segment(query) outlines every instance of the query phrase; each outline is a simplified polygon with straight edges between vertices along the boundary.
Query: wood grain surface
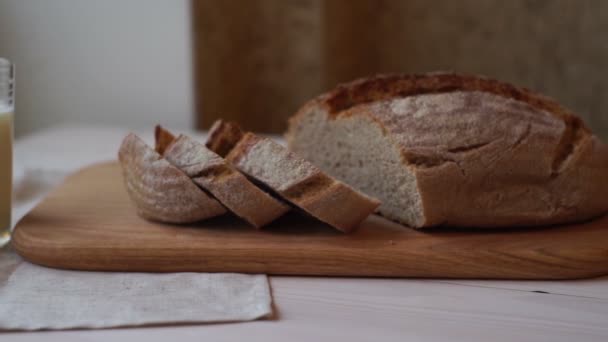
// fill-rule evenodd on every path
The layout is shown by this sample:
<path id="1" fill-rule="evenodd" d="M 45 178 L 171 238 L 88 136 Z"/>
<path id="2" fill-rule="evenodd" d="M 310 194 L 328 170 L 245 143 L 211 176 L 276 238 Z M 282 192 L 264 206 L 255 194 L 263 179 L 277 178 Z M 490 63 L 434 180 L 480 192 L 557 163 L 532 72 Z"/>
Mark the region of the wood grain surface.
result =
<path id="1" fill-rule="evenodd" d="M 356 233 L 345 235 L 311 219 L 294 213 L 287 215 L 261 231 L 254 230 L 238 219 L 229 215 L 188 226 L 175 226 L 145 221 L 137 216 L 123 187 L 119 166 L 115 163 L 105 163 L 86 168 L 70 177 L 19 223 L 13 235 L 13 245 L 20 255 L 32 262 L 51 267 L 86 270 L 163 272 L 188 271 L 260 273 L 292 275 L 363 276 L 504 279 L 570 279 L 608 275 L 608 216 L 585 224 L 546 228 L 488 231 L 442 228 L 423 232 L 403 227 L 376 216 L 365 221 Z"/>

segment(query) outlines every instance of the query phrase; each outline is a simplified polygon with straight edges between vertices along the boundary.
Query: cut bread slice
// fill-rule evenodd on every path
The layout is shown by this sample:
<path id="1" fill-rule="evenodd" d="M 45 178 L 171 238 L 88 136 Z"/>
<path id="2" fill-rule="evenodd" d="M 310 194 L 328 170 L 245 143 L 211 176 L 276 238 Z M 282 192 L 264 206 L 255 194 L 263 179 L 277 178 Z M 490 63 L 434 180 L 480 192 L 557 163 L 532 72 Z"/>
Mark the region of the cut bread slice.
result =
<path id="1" fill-rule="evenodd" d="M 180 135 L 164 149 L 164 158 L 187 175 L 199 186 L 210 193 L 232 212 L 257 228 L 261 227 L 271 222 L 288 211 L 290 207 L 259 188 L 250 181 L 221 157 L 190 137 Z"/>
<path id="2" fill-rule="evenodd" d="M 302 209 L 309 214 L 343 232 L 349 232 L 355 228 L 380 205 L 378 201 L 359 192 L 347 185 L 328 176 L 312 164 L 289 151 L 284 147 L 270 139 L 257 136 L 251 133 L 246 133 L 232 149 L 226 159 L 244 173 L 256 181 L 266 186 L 296 206 Z"/>
<path id="3" fill-rule="evenodd" d="M 225 158 L 242 137 L 244 133 L 238 124 L 234 122 L 228 122 L 221 120 L 216 120 L 209 131 L 206 146 L 212 151 Z"/>
<path id="4" fill-rule="evenodd" d="M 290 120 L 286 139 L 290 149 L 306 158 L 329 174 L 383 201 L 378 211 L 384 216 L 413 227 L 428 227 L 438 225 L 469 227 L 504 227 L 559 224 L 590 219 L 607 212 L 608 174 L 608 148 L 598 140 L 578 117 L 551 99 L 526 89 L 483 77 L 448 73 L 433 73 L 417 75 L 382 75 L 345 84 L 308 102 Z"/>
<path id="5" fill-rule="evenodd" d="M 195 185 L 189 177 L 169 163 L 132 132 L 124 138 L 119 151 L 118 156 L 122 169 L 123 177 L 126 189 L 132 201 L 135 205 L 138 214 L 146 219 L 170 223 L 189 223 L 224 214 L 226 210 L 219 202 L 209 196 Z"/>

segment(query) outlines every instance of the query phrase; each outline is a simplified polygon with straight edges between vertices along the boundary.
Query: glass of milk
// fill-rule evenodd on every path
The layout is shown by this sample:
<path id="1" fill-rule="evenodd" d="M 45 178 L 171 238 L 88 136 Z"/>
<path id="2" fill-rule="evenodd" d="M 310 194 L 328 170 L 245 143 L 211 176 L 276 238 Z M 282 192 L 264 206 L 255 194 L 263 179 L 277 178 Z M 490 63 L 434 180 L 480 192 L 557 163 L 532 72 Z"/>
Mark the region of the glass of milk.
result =
<path id="1" fill-rule="evenodd" d="M 0 58 L 0 247 L 6 245 L 10 239 L 11 225 L 12 174 L 12 154 L 13 132 L 14 94 L 14 78 L 15 74 L 14 67 L 7 59 Z"/>

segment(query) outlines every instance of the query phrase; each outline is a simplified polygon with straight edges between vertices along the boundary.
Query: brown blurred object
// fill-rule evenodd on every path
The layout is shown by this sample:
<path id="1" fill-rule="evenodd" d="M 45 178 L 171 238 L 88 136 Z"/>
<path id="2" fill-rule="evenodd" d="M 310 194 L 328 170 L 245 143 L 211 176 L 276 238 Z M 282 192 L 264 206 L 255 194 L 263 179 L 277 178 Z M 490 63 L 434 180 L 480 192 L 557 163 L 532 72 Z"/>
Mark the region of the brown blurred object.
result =
<path id="1" fill-rule="evenodd" d="M 265 132 L 283 132 L 287 118 L 306 100 L 342 82 L 359 77 L 382 72 L 420 72 L 444 70 L 483 74 L 542 92 L 553 97 L 582 116 L 599 135 L 608 141 L 608 56 L 608 1 L 586 0 L 518 0 L 512 1 L 490 0 L 433 1 L 413 0 L 277 0 L 238 1 L 193 0 L 195 81 L 197 120 L 198 128 L 207 128 L 218 117 L 239 121 L 245 128 Z"/>
<path id="2" fill-rule="evenodd" d="M 236 121 L 247 129 L 265 132 L 281 132 L 285 126 L 285 118 L 307 98 L 314 96 L 320 89 L 320 61 L 318 44 L 321 30 L 319 11 L 320 1 L 311 0 L 299 1 L 266 0 L 262 1 L 235 1 L 193 0 L 194 32 L 195 89 L 198 128 L 208 128 L 218 118 Z"/>

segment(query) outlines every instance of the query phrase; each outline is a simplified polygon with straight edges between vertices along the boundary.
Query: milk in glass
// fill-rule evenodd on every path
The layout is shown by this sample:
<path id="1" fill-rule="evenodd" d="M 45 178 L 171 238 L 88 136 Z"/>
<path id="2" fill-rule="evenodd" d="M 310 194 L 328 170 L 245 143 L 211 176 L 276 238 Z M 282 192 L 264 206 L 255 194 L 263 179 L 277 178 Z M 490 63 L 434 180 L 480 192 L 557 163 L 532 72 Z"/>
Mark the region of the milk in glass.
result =
<path id="1" fill-rule="evenodd" d="M 5 59 L 0 58 L 0 247 L 5 245 L 10 240 L 11 218 L 12 178 L 12 157 L 14 103 L 13 99 L 14 95 L 14 71 L 12 65 Z"/>
<path id="2" fill-rule="evenodd" d="M 12 129 L 13 113 L 9 108 L 0 108 L 0 228 L 0 246 L 9 236 L 11 221 L 11 207 L 12 185 Z"/>

